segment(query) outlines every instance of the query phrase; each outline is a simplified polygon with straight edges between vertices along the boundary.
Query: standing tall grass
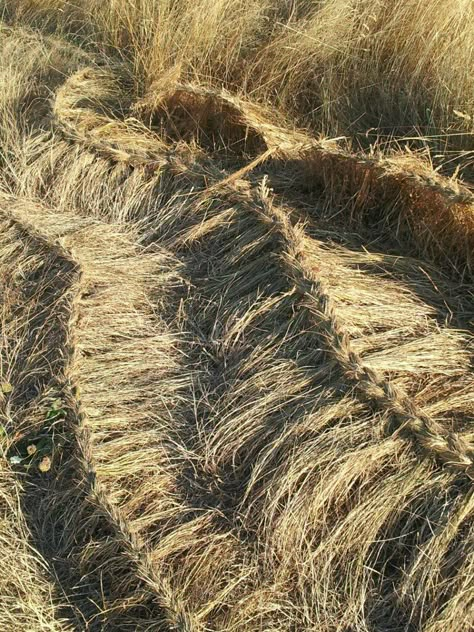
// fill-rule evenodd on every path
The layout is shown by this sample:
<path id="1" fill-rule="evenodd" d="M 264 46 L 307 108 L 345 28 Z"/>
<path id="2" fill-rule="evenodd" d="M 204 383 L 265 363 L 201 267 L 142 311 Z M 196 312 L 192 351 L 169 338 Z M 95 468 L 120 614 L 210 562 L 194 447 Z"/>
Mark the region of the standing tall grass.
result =
<path id="1" fill-rule="evenodd" d="M 474 129 L 474 76 L 471 71 L 474 61 L 474 4 L 468 0 L 197 0 L 160 1 L 140 0 L 133 2 L 90 0 L 2 0 L 0 7 L 7 19 L 45 26 L 80 39 L 89 46 L 115 53 L 129 61 L 133 68 L 138 91 L 142 91 L 164 73 L 172 73 L 178 78 L 227 88 L 278 107 L 292 121 L 328 136 L 345 135 L 364 145 L 416 140 L 431 149 L 437 163 L 472 165 L 472 141 Z"/>

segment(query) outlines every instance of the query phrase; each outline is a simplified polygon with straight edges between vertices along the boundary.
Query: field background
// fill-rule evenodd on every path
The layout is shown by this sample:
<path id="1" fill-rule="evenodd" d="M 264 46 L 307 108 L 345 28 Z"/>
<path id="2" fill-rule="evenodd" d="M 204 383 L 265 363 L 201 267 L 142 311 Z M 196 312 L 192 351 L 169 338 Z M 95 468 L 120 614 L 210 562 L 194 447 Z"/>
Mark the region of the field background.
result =
<path id="1" fill-rule="evenodd" d="M 190 4 L 187 0 L 154 2 L 145 0 L 130 3 L 83 0 L 75 2 L 2 1 L 2 12 L 9 22 L 27 23 L 51 32 L 59 33 L 91 50 L 100 50 L 131 65 L 136 92 L 141 93 L 167 73 L 181 81 L 193 81 L 217 88 L 226 87 L 232 92 L 275 108 L 293 124 L 309 127 L 314 134 L 329 137 L 346 136 L 358 148 L 381 147 L 388 151 L 398 148 L 397 142 L 428 150 L 437 167 L 453 169 L 457 166 L 472 166 L 474 83 L 471 70 L 474 58 L 473 7 L 469 0 L 398 1 L 368 0 L 347 1 L 341 0 L 198 0 Z"/>
<path id="2" fill-rule="evenodd" d="M 0 0 L 0 555 L 0 630 L 113 632 L 470 632 L 474 627 L 474 267 L 474 4 L 469 0 L 108 0 Z"/>

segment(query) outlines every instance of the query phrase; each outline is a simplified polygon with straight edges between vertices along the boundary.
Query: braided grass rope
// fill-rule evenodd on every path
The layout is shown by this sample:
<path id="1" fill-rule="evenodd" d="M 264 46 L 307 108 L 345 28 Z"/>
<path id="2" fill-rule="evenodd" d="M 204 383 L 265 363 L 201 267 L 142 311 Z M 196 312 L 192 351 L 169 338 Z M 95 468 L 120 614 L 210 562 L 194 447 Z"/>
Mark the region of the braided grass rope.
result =
<path id="1" fill-rule="evenodd" d="M 153 325 L 144 318 L 142 323 L 136 321 L 134 312 L 140 300 L 146 300 L 140 285 L 155 282 L 153 275 L 158 274 L 156 281 L 165 281 L 168 273 L 163 271 L 163 257 L 158 255 L 138 259 L 126 235 L 96 221 L 49 212 L 36 205 L 17 203 L 9 198 L 2 200 L 4 221 L 13 222 L 23 239 L 30 241 L 34 250 L 49 252 L 59 261 L 59 274 L 67 280 L 66 271 L 61 269 L 63 261 L 75 271 L 70 286 L 64 288 L 69 319 L 53 326 L 67 327 L 64 336 L 65 348 L 61 349 L 62 365 L 50 378 L 51 382 L 62 382 L 62 397 L 69 400 L 71 409 L 63 432 L 78 437 L 74 456 L 60 465 L 62 478 L 77 481 L 76 499 L 68 499 L 69 491 L 45 497 L 43 503 L 49 502 L 52 515 L 66 511 L 72 529 L 60 535 L 67 543 L 61 552 L 63 557 L 78 557 L 77 577 L 69 579 L 77 582 L 80 576 L 89 575 L 90 586 L 111 583 L 118 605 L 103 603 L 102 608 L 118 609 L 122 618 L 140 616 L 140 608 L 148 607 L 148 617 L 155 611 L 156 625 L 161 620 L 160 629 L 187 632 L 199 629 L 172 590 L 167 578 L 157 575 L 146 549 L 118 508 L 111 502 L 108 487 L 102 481 L 90 443 L 90 425 L 94 426 L 87 403 L 91 398 L 90 390 L 95 387 L 93 375 L 102 370 L 106 376 L 107 362 L 123 348 L 123 341 L 129 336 L 139 350 L 141 335 L 149 353 L 158 352 L 163 339 L 153 335 Z M 117 394 L 115 405 L 108 409 L 109 423 L 104 411 L 100 421 L 106 424 L 110 434 L 113 420 L 117 424 L 116 435 L 126 420 L 121 421 L 119 415 L 126 414 Z M 112 309 L 116 325 L 107 335 L 104 325 L 111 314 Z M 33 308 L 54 319 L 40 301 Z M 152 372 L 156 375 L 152 360 L 141 368 L 142 372 Z M 122 376 L 117 370 L 109 379 L 120 385 Z M 133 415 L 145 415 L 147 409 L 135 405 Z M 98 326 L 104 335 L 102 340 L 96 339 L 94 331 Z M 112 542 L 100 534 L 108 531 L 112 534 Z M 101 347 L 102 352 L 94 353 L 90 344 Z M 117 558 L 106 556 L 115 547 Z M 17 413 L 12 409 L 9 415 L 14 419 Z M 97 406 L 97 399 L 92 391 L 92 398 Z M 57 301 L 64 300 L 59 291 Z M 101 567 L 100 578 L 94 576 Z M 99 620 L 105 615 L 98 611 Z M 50 359 L 51 371 L 54 365 Z"/>
<path id="2" fill-rule="evenodd" d="M 131 107 L 132 118 L 127 123 L 100 117 L 90 106 L 107 103 L 113 93 L 117 98 L 117 80 L 111 71 L 85 69 L 70 77 L 58 93 L 55 104 L 55 116 L 60 126 L 69 136 L 92 144 L 96 150 L 109 152 L 111 158 L 133 164 L 148 164 L 151 169 L 158 168 L 163 165 L 153 152 L 163 156 L 165 148 L 157 135 L 150 137 L 146 127 L 140 127 L 137 117 L 149 125 L 157 117 L 162 122 L 157 124 L 162 134 L 171 125 L 170 140 L 196 138 L 216 139 L 227 147 L 255 156 L 253 167 L 273 157 L 273 165 L 296 165 L 299 173 L 296 185 L 312 188 L 322 188 L 332 214 L 336 205 L 342 206 L 350 216 L 377 220 L 395 206 L 395 223 L 406 225 L 402 236 L 415 241 L 419 250 L 458 274 L 472 276 L 474 244 L 474 196 L 466 187 L 432 173 L 421 161 L 409 157 L 379 158 L 352 154 L 339 148 L 334 141 L 317 141 L 298 131 L 290 131 L 273 123 L 267 111 L 230 94 L 226 90 L 217 91 L 191 84 L 155 84 L 148 95 Z M 89 107 L 81 107 L 77 102 L 90 95 Z"/>
<path id="3" fill-rule="evenodd" d="M 455 470 L 467 475 L 470 479 L 474 479 L 474 446 L 463 438 L 448 430 L 417 407 L 403 389 L 390 382 L 381 374 L 375 370 L 365 366 L 359 354 L 352 349 L 350 339 L 340 322 L 330 298 L 317 275 L 311 267 L 305 254 L 305 245 L 304 232 L 301 227 L 293 226 L 287 214 L 272 204 L 268 188 L 262 182 L 261 195 L 263 210 L 262 217 L 270 228 L 277 231 L 282 243 L 282 258 L 289 276 L 297 289 L 307 301 L 307 307 L 314 316 L 317 327 L 322 329 L 329 348 L 340 364 L 346 376 L 355 384 L 358 391 L 369 401 L 374 401 L 384 410 L 388 410 L 396 421 L 395 432 L 406 432 L 412 435 L 428 454 L 433 455 L 443 463 Z"/>
<path id="4" fill-rule="evenodd" d="M 323 631 L 470 632 L 474 623 L 473 393 L 470 270 L 469 194 L 444 179 L 408 170 L 394 161 L 356 156 L 273 124 L 266 111 L 229 94 L 189 84 L 158 82 L 149 95 L 134 105 L 124 69 L 86 66 L 77 72 L 70 68 L 52 103 L 40 102 L 49 116 L 46 126 L 12 145 L 7 174 L 2 175 L 0 271 L 6 298 L 2 328 L 2 377 L 13 386 L 1 402 L 7 428 L 8 454 L 26 458 L 9 473 L 24 484 L 20 496 L 27 543 L 40 549 L 45 561 L 38 572 L 52 629 L 144 630 L 195 632 Z M 407 249 L 425 260 L 387 250 L 382 239 L 369 244 L 353 228 L 357 213 L 378 221 L 373 231 L 378 238 L 383 204 L 390 204 L 390 221 L 414 228 Z M 51 469 L 42 473 L 37 460 L 23 455 L 28 443 L 46 435 L 52 440 Z M 434 199 L 441 217 L 426 245 L 422 242 Z M 331 227 L 327 219 L 331 207 L 341 221 Z"/>

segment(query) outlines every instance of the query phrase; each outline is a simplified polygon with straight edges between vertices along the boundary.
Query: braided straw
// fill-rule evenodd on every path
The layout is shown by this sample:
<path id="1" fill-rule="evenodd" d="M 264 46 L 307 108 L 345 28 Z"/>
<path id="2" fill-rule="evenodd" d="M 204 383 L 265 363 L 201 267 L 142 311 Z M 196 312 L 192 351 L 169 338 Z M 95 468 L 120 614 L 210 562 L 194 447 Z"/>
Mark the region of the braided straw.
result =
<path id="1" fill-rule="evenodd" d="M 312 270 L 305 255 L 302 228 L 293 225 L 287 215 L 271 203 L 265 183 L 260 191 L 262 218 L 278 232 L 284 249 L 283 256 L 288 274 L 298 289 L 308 300 L 308 309 L 318 317 L 318 326 L 323 329 L 332 352 L 349 378 L 354 381 L 359 391 L 364 397 L 392 415 L 398 431 L 411 434 L 423 448 L 447 466 L 470 477 L 474 477 L 474 448 L 459 435 L 448 430 L 420 409 L 401 387 L 390 382 L 380 373 L 364 365 L 360 356 L 352 349 L 349 338 L 340 324 L 330 299 Z M 289 159 L 299 157 L 309 170 L 315 158 L 334 167 L 345 166 L 375 174 L 378 180 L 386 178 L 391 186 L 407 183 L 415 187 L 414 200 L 418 203 L 424 192 L 431 192 L 442 197 L 447 207 L 465 204 L 469 209 L 473 208 L 473 196 L 464 190 L 454 190 L 445 180 L 442 184 L 432 177 L 397 170 L 394 162 L 354 156 L 298 133 L 291 133 L 265 121 L 262 111 L 223 91 L 218 92 L 188 84 L 175 84 L 176 91 L 208 98 L 212 96 L 241 114 L 242 121 L 261 135 L 270 152 Z M 56 99 L 55 114 L 63 129 L 77 140 L 90 143 L 89 135 L 97 121 L 87 108 L 77 108 L 78 96 L 90 80 L 97 92 L 97 81 L 110 80 L 112 75 L 86 69 L 67 80 Z M 103 123 L 106 117 L 101 116 L 103 139 L 95 148 L 108 154 L 111 159 L 134 162 L 138 157 L 127 155 L 128 141 L 139 135 L 134 132 L 121 150 L 119 139 L 113 132 L 119 126 L 121 132 L 126 123 L 115 122 L 109 127 Z M 158 92 L 135 106 L 135 112 L 148 111 L 159 104 L 161 98 Z M 157 156 L 148 155 L 149 144 L 145 141 L 144 152 L 140 152 L 139 164 L 156 164 Z M 106 149 L 108 132 L 114 137 L 110 151 Z M 465 220 L 461 218 L 458 228 L 465 231 Z M 222 185 L 234 183 L 232 177 L 223 181 Z M 163 98 L 170 92 L 165 90 Z"/>
<path id="2" fill-rule="evenodd" d="M 170 148 L 163 138 L 151 132 L 146 124 L 157 111 L 173 119 L 173 105 L 181 103 L 189 119 L 185 125 L 199 127 L 201 119 L 204 126 L 209 112 L 213 112 L 213 124 L 239 128 L 243 140 L 249 135 L 256 139 L 260 148 L 255 159 L 239 171 L 224 179 L 223 183 L 241 176 L 265 161 L 271 162 L 272 171 L 278 174 L 289 163 L 297 168 L 297 179 L 305 187 L 323 189 L 325 198 L 354 211 L 351 217 L 379 209 L 379 218 L 386 219 L 386 208 L 394 206 L 407 228 L 407 237 L 417 248 L 443 264 L 451 273 L 473 275 L 472 254 L 474 250 L 474 195 L 461 184 L 435 174 L 420 161 L 405 156 L 392 158 L 354 154 L 343 149 L 333 140 L 318 140 L 305 133 L 275 124 L 273 113 L 224 90 L 218 90 L 190 83 L 181 83 L 165 78 L 152 85 L 147 95 L 133 105 L 124 103 L 124 92 L 116 69 L 85 68 L 70 76 L 56 94 L 53 111 L 56 124 L 65 136 L 110 160 L 154 172 L 171 162 Z M 120 120 L 115 112 L 110 116 L 110 110 L 126 111 L 131 117 Z"/>
<path id="3" fill-rule="evenodd" d="M 403 388 L 387 380 L 382 373 L 366 366 L 359 354 L 354 351 L 349 337 L 340 322 L 333 303 L 324 288 L 321 279 L 317 277 L 305 253 L 304 233 L 300 225 L 293 225 L 288 215 L 281 209 L 273 205 L 264 179 L 260 191 L 260 203 L 259 215 L 278 236 L 283 250 L 282 257 L 289 277 L 295 285 L 296 290 L 306 299 L 306 306 L 327 342 L 329 350 L 342 368 L 347 378 L 353 381 L 359 393 L 368 401 L 376 404 L 378 408 L 390 414 L 396 427 L 396 434 L 403 432 L 412 436 L 427 453 L 435 456 L 438 461 L 453 470 L 474 480 L 474 448 L 460 435 L 447 429 L 418 407 Z"/>
<path id="4" fill-rule="evenodd" d="M 119 508 L 111 502 L 104 487 L 98 477 L 94 475 L 95 469 L 91 443 L 85 423 L 86 415 L 79 397 L 74 397 L 72 406 L 77 423 L 76 429 L 81 469 L 80 478 L 85 484 L 86 503 L 90 504 L 103 514 L 125 549 L 126 555 L 135 569 L 136 577 L 145 582 L 147 586 L 155 595 L 155 602 L 163 611 L 167 627 L 170 631 L 185 632 L 200 632 L 202 628 L 175 595 L 168 579 L 157 571 L 146 548 L 131 531 L 127 522 Z M 80 380 L 75 371 L 76 360 L 79 353 L 78 324 L 84 317 L 83 305 L 88 289 L 84 283 L 80 252 L 80 247 L 76 246 L 73 253 L 68 247 L 68 239 L 75 234 L 70 225 L 56 232 L 53 236 L 45 235 L 41 228 L 44 220 L 41 216 L 41 211 L 31 212 L 26 221 L 22 213 L 16 213 L 14 209 L 10 209 L 7 216 L 23 230 L 59 254 L 62 258 L 72 262 L 77 269 L 76 280 L 72 288 L 71 313 L 68 325 L 69 341 L 65 354 L 67 361 L 65 372 L 65 380 L 71 393 L 79 393 Z M 77 223 L 78 230 L 82 230 L 87 224 L 95 224 L 94 220 L 85 220 L 79 217 Z M 116 247 L 112 242 L 110 246 L 112 250 Z M 39 214 L 38 222 L 34 221 Z"/>

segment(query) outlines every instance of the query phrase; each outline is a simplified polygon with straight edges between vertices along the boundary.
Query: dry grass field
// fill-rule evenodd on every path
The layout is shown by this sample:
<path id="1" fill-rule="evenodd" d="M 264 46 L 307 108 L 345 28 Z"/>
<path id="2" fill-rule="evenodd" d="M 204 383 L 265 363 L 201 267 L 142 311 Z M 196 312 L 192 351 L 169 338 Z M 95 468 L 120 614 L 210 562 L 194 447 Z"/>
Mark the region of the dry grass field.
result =
<path id="1" fill-rule="evenodd" d="M 474 625 L 474 5 L 467 0 L 0 0 L 0 631 L 15 632 L 472 632 Z"/>

